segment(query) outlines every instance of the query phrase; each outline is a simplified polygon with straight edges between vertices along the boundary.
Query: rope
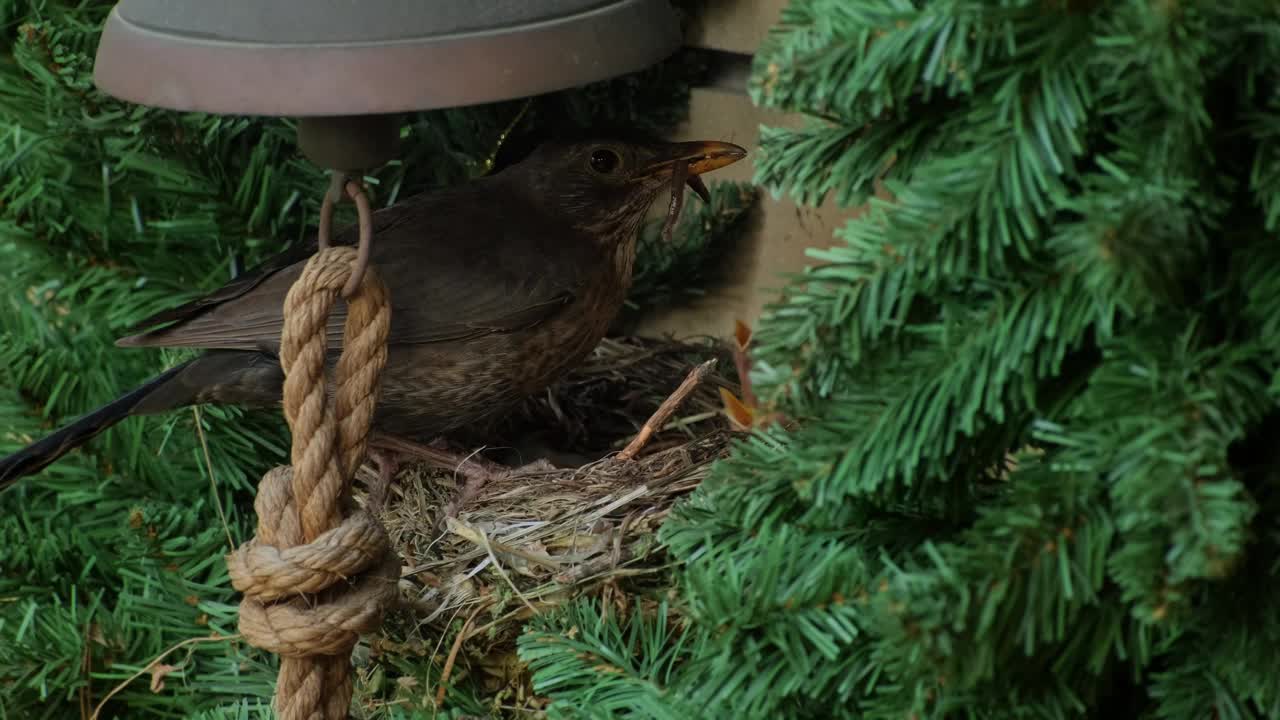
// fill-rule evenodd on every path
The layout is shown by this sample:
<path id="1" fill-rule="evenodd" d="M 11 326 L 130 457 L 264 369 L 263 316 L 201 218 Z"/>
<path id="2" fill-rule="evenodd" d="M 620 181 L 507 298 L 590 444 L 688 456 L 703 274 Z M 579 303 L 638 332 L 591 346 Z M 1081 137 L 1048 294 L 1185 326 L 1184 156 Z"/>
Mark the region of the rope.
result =
<path id="1" fill-rule="evenodd" d="M 240 607 L 239 630 L 251 645 L 281 655 L 275 703 L 280 720 L 339 720 L 347 717 L 353 688 L 350 653 L 361 635 L 376 630 L 397 592 L 400 563 L 378 518 L 353 506 L 349 482 L 363 458 L 378 393 L 380 375 L 386 361 L 390 311 L 386 287 L 372 267 L 365 270 L 356 294 L 350 296 L 342 352 L 336 366 L 332 404 L 326 386 L 326 324 L 334 303 L 352 275 L 358 252 L 350 247 L 326 247 L 311 258 L 286 297 L 280 359 L 285 373 L 284 412 L 292 433 L 291 466 L 273 468 L 262 478 L 255 501 L 258 523 L 255 537 L 226 558 L 233 587 L 244 594 Z"/>

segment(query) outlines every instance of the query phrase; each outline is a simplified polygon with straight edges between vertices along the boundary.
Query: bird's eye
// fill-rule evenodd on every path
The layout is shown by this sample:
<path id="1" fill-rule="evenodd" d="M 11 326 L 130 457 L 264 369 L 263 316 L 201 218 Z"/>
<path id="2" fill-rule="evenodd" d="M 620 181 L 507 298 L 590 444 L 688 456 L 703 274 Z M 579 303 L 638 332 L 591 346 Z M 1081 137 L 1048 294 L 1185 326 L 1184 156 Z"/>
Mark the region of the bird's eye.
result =
<path id="1" fill-rule="evenodd" d="M 617 153 L 611 150 L 605 149 L 598 149 L 593 151 L 590 157 L 590 162 L 592 169 L 601 174 L 609 174 L 615 171 L 621 163 L 621 159 Z"/>

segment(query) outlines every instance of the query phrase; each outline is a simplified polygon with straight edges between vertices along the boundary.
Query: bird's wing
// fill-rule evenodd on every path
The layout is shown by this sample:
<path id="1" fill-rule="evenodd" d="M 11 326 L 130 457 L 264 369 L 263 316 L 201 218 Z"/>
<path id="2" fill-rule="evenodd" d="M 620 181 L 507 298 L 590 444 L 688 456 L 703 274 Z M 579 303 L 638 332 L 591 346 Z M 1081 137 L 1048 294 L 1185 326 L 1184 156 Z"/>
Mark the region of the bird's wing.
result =
<path id="1" fill-rule="evenodd" d="M 377 213 L 371 259 L 389 289 L 392 302 L 390 345 L 433 343 L 519 330 L 543 322 L 573 300 L 584 277 L 591 244 L 514 197 L 496 209 L 492 199 L 473 190 L 435 194 Z M 285 296 L 314 250 L 314 243 L 273 258 L 245 276 L 204 297 L 145 321 L 141 328 L 167 322 L 172 324 L 121 339 L 117 344 L 126 347 L 190 347 L 212 349 L 250 349 L 275 351 L 279 346 Z M 335 303 L 327 328 L 331 348 L 343 335 L 345 303 Z M 349 229 L 335 237 L 335 244 L 354 244 L 354 230 Z"/>
<path id="2" fill-rule="evenodd" d="M 146 330 L 177 321 L 189 321 L 204 311 L 243 296 L 277 273 L 299 263 L 304 263 L 316 252 L 318 245 L 316 238 L 311 236 L 307 241 L 290 247 L 237 277 L 216 290 L 177 307 L 162 311 L 138 322 L 129 328 L 129 332 L 142 334 Z M 376 237 L 404 223 L 412 215 L 400 206 L 394 206 L 374 214 L 373 232 Z M 356 228 L 348 228 L 335 235 L 334 244 L 354 246 L 358 240 Z"/>

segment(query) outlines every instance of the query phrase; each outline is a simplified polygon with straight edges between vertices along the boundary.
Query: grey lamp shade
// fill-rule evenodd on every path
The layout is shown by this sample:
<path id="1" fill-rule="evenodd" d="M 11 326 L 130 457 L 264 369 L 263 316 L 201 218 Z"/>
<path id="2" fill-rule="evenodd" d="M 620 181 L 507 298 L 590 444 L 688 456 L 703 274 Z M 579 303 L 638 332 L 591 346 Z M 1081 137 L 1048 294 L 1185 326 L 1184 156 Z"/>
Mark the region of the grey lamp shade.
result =
<path id="1" fill-rule="evenodd" d="M 666 0 L 121 0 L 109 15 L 99 46 L 94 73 L 95 84 L 107 94 L 136 103 L 185 111 L 278 116 L 319 116 L 381 114 L 485 103 L 560 90 L 640 70 L 670 55 L 682 44 L 677 16 Z"/>

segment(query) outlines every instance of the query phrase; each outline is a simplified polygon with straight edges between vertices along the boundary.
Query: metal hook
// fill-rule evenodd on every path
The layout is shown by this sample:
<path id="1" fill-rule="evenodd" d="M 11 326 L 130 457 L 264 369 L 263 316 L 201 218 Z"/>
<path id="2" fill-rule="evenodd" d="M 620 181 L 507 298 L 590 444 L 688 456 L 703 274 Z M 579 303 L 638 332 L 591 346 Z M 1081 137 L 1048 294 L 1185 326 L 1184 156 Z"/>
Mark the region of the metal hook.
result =
<path id="1" fill-rule="evenodd" d="M 318 234 L 318 250 L 324 250 L 330 245 L 332 217 L 335 204 L 340 201 L 346 177 L 344 173 L 334 173 L 331 177 L 330 186 L 324 194 L 320 211 Z"/>
<path id="2" fill-rule="evenodd" d="M 346 187 L 347 193 L 357 206 L 359 226 L 359 239 L 357 259 L 352 269 L 352 273 L 343 290 L 344 297 L 352 297 L 360 286 L 370 260 L 373 229 L 371 207 L 368 197 L 361 186 L 354 182 L 347 182 Z"/>
<path id="3" fill-rule="evenodd" d="M 318 248 L 322 250 L 330 246 L 332 227 L 332 218 L 334 207 L 344 194 L 354 202 L 357 208 L 359 227 L 359 237 L 356 260 L 349 278 L 342 291 L 344 298 L 351 298 L 359 288 L 368 266 L 371 253 L 372 233 L 372 218 L 371 205 L 367 195 L 359 183 L 349 180 L 344 173 L 335 173 L 332 177 L 329 190 L 325 193 L 320 210 L 318 233 Z"/>

